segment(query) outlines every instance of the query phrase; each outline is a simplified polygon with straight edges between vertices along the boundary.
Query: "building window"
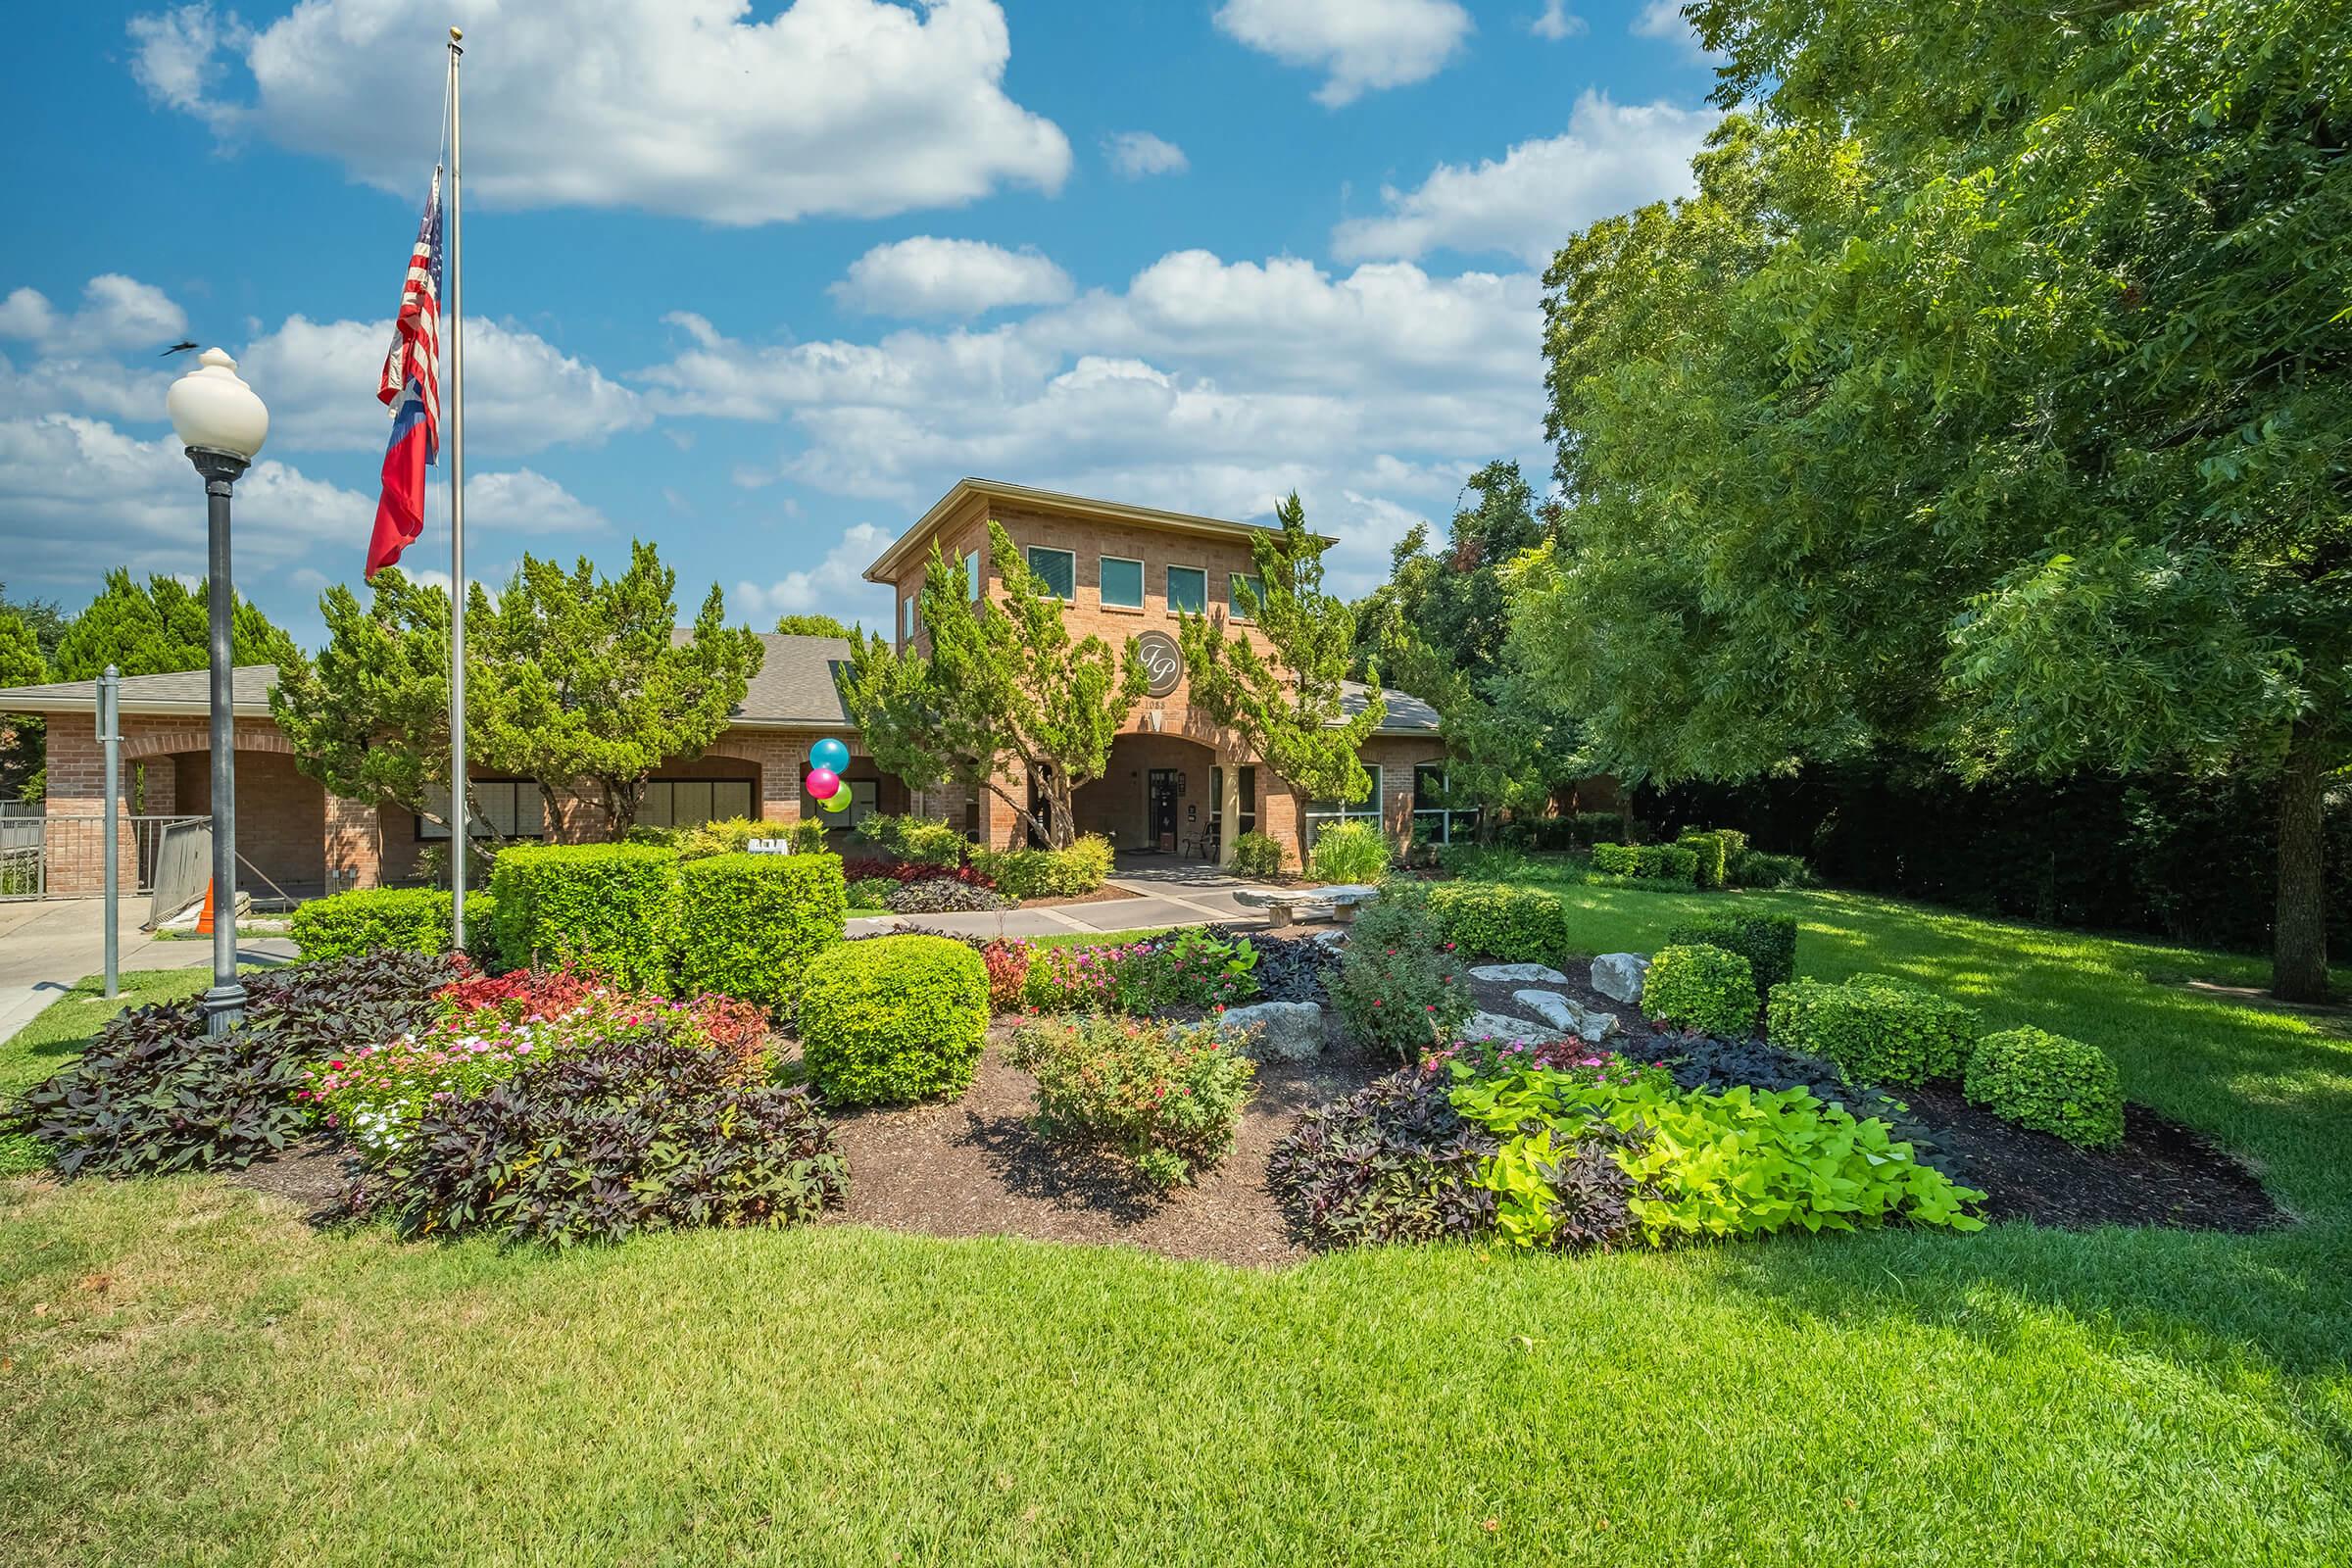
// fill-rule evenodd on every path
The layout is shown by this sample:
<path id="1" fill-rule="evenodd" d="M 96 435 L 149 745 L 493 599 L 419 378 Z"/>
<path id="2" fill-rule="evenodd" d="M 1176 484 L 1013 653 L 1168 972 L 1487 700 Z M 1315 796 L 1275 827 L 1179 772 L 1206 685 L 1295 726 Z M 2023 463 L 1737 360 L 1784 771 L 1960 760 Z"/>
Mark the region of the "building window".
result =
<path id="1" fill-rule="evenodd" d="M 534 839 L 546 836 L 545 802 L 537 783 L 529 780 L 476 780 L 470 790 L 479 814 L 473 824 L 473 836 Z M 420 813 L 417 817 L 416 838 L 421 841 L 445 841 L 451 836 L 448 828 Z M 445 818 L 449 813 L 449 796 L 447 790 L 427 788 L 426 800 L 428 809 Z"/>
<path id="2" fill-rule="evenodd" d="M 667 828 L 700 826 L 708 822 L 754 816 L 753 784 L 748 780 L 653 780 L 646 783 L 637 820 L 641 826 Z"/>
<path id="3" fill-rule="evenodd" d="M 1102 604 L 1108 607 L 1127 608 L 1142 608 L 1145 600 L 1145 575 L 1143 563 L 1135 560 L 1105 556 L 1100 558 L 1100 595 Z"/>
<path id="4" fill-rule="evenodd" d="M 1201 568 L 1171 566 L 1167 568 L 1167 597 L 1169 610 L 1199 613 L 1205 610 L 1205 570 Z"/>
<path id="5" fill-rule="evenodd" d="M 909 597 L 903 602 L 902 625 L 904 642 L 911 642 L 915 636 L 917 621 L 917 598 Z"/>
<path id="6" fill-rule="evenodd" d="M 964 554 L 963 561 L 968 601 L 976 601 L 981 597 L 982 587 L 980 557 L 977 551 Z"/>
<path id="7" fill-rule="evenodd" d="M 1229 578 L 1229 612 L 1233 618 L 1243 620 L 1253 619 L 1253 606 L 1263 605 L 1264 599 L 1263 578 L 1255 574 L 1230 573 Z M 1250 596 L 1250 602 L 1245 604 L 1242 590 L 1245 583 Z"/>
<path id="8" fill-rule="evenodd" d="M 847 810 L 825 814 L 812 799 L 803 810 L 804 819 L 814 814 L 831 833 L 847 833 L 876 813 L 878 807 L 878 780 L 843 780 L 843 787 L 850 792 L 852 804 Z"/>
<path id="9" fill-rule="evenodd" d="M 1075 558 L 1073 552 L 1031 546 L 1026 549 L 1025 556 L 1029 570 L 1042 580 L 1050 594 L 1066 602 L 1074 601 L 1075 573 Z"/>
<path id="10" fill-rule="evenodd" d="M 1352 801 L 1316 800 L 1309 803 L 1305 817 L 1307 828 L 1307 845 L 1310 852 L 1315 834 L 1327 823 L 1342 821 L 1364 821 L 1376 828 L 1381 827 L 1382 770 L 1380 764 L 1366 764 L 1364 770 L 1368 779 L 1368 788 L 1360 798 Z"/>
<path id="11" fill-rule="evenodd" d="M 1415 842 L 1437 844 L 1474 841 L 1481 813 L 1477 808 L 1461 809 L 1449 802 L 1449 775 L 1444 763 L 1416 763 L 1413 775 L 1413 834 Z"/>
<path id="12" fill-rule="evenodd" d="M 1240 832 L 1249 833 L 1256 830 L 1256 766 L 1246 765 L 1241 768 L 1239 781 Z M 1210 780 L 1211 804 L 1211 822 L 1221 830 L 1224 796 L 1223 767 L 1211 767 Z"/>

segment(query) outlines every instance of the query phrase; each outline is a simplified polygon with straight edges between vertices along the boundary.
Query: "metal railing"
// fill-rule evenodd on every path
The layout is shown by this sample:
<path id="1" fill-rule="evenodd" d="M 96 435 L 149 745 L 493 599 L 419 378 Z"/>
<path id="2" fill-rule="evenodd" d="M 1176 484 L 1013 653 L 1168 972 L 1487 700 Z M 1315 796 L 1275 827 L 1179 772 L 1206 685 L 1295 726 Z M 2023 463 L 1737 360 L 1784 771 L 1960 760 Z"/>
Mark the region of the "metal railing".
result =
<path id="1" fill-rule="evenodd" d="M 0 899 L 20 900 L 48 897 L 63 891 L 96 895 L 104 878 L 104 813 L 24 815 L 0 815 Z M 168 828 L 209 820 L 199 815 L 124 815 L 120 820 L 126 896 L 152 894 L 159 848 Z"/>

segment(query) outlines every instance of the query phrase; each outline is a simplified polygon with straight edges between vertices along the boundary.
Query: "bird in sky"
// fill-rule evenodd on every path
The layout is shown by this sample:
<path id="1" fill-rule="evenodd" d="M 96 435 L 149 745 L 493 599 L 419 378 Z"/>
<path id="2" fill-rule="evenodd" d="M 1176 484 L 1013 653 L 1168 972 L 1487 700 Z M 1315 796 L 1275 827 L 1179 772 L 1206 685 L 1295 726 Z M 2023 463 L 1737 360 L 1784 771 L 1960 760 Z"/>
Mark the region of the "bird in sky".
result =
<path id="1" fill-rule="evenodd" d="M 159 357 L 170 357 L 175 354 L 195 349 L 198 345 L 192 341 L 181 341 L 165 350 Z"/>

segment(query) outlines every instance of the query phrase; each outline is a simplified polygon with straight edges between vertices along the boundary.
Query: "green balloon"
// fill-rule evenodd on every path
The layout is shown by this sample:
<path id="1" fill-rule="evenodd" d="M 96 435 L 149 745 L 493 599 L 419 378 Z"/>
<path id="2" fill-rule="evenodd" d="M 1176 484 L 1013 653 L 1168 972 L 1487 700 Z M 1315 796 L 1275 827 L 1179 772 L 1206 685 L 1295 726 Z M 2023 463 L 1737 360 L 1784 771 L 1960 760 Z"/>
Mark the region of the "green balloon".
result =
<path id="1" fill-rule="evenodd" d="M 830 814 L 848 809 L 852 803 L 852 792 L 845 786 L 832 796 L 818 803 L 822 809 Z"/>

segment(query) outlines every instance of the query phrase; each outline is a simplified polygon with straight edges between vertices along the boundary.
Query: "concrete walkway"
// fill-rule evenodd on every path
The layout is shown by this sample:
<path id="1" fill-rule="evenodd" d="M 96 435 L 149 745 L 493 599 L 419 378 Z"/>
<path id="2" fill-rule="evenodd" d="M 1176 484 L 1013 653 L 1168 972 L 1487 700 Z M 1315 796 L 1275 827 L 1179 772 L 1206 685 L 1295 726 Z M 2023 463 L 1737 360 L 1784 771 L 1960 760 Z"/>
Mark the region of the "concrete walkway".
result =
<path id="1" fill-rule="evenodd" d="M 1120 931 L 1232 922 L 1264 923 L 1264 910 L 1241 905 L 1234 896 L 1238 891 L 1264 887 L 1201 863 L 1170 859 L 1164 866 L 1123 866 L 1105 885 L 1128 896 L 1089 903 L 1024 907 L 1006 910 L 859 917 L 847 922 L 852 936 L 887 931 L 904 922 L 964 936 L 1020 938 L 1101 934 Z"/>
<path id="2" fill-rule="evenodd" d="M 100 973 L 104 962 L 104 901 L 90 899 L 0 903 L 0 1043 L 9 1039 L 28 1020 L 83 977 Z M 208 939 L 164 940 L 139 929 L 148 900 L 122 900 L 119 929 L 121 971 L 210 966 L 213 947 Z M 286 938 L 248 938 L 239 945 L 239 962 L 273 964 L 292 959 L 296 950 Z"/>

